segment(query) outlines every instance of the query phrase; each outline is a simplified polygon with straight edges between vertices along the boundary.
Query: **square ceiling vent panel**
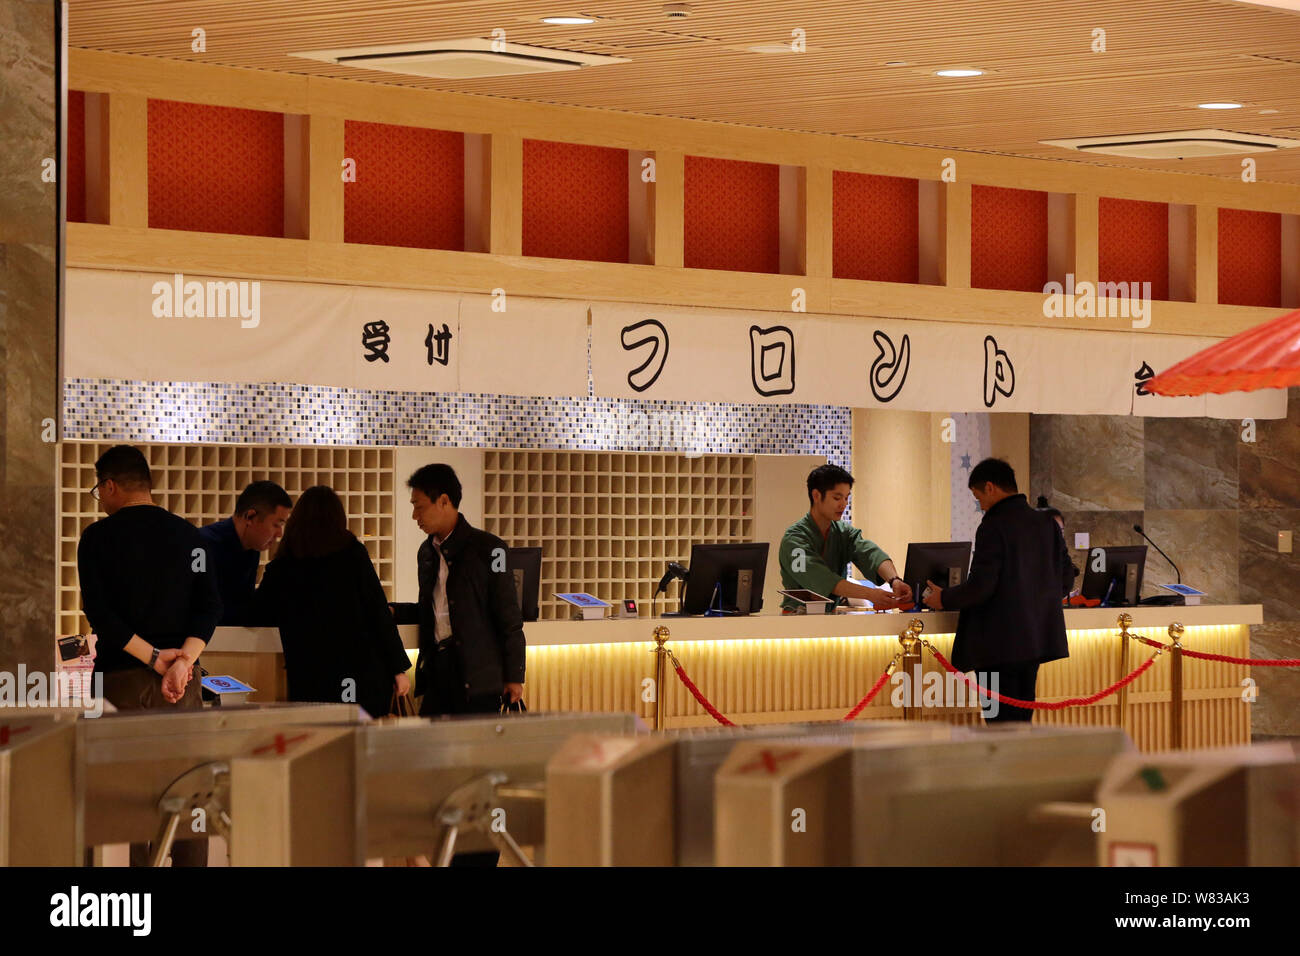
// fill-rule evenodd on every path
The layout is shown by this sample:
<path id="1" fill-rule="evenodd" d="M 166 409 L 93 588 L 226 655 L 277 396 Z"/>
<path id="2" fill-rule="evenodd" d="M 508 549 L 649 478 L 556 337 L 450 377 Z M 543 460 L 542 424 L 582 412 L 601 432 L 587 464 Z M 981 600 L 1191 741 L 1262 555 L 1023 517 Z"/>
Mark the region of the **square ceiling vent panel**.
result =
<path id="1" fill-rule="evenodd" d="M 1203 129 L 1187 131 L 1166 131 L 1046 141 L 1042 141 L 1042 145 L 1050 145 L 1084 152 L 1144 159 L 1175 159 L 1198 158 L 1269 152 L 1300 146 L 1300 140 L 1214 129 Z"/>
<path id="2" fill-rule="evenodd" d="M 361 69 L 452 80 L 521 76 L 571 71 L 629 61 L 624 58 L 559 50 L 478 38 L 462 40 L 301 52 L 289 55 Z"/>

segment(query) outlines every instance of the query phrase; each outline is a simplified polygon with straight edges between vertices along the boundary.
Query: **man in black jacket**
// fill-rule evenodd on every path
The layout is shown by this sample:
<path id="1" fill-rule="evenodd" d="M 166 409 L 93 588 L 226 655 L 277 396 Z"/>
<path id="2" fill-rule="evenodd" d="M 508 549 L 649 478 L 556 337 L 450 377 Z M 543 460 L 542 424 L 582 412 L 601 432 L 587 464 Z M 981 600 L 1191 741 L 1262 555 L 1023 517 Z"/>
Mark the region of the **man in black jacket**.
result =
<path id="1" fill-rule="evenodd" d="M 94 671 L 103 678 L 103 696 L 120 710 L 188 711 L 202 709 L 199 680 L 192 680 L 194 663 L 211 638 L 222 610 L 216 583 L 202 537 L 193 525 L 156 504 L 152 498 L 152 474 L 142 451 L 129 445 L 116 445 L 105 452 L 95 463 L 97 481 L 91 490 L 106 515 L 84 529 L 78 547 L 78 568 L 83 610 L 97 638 Z M 207 839 L 176 839 L 171 853 L 174 866 L 207 866 Z M 131 844 L 131 866 L 148 865 L 149 843 Z"/>
<path id="2" fill-rule="evenodd" d="M 968 486 L 985 514 L 976 534 L 972 565 L 966 583 L 944 589 L 929 581 L 922 601 L 932 608 L 960 611 L 951 663 L 959 670 L 988 673 L 997 683 L 984 685 L 1007 696 L 1028 701 L 1035 700 L 1037 671 L 1041 663 L 1069 657 L 1061 600 L 1072 587 L 1074 575 L 1065 543 L 1055 520 L 1029 507 L 1025 495 L 1019 493 L 1013 469 L 1006 461 L 991 458 L 981 461 L 970 473 Z M 1031 721 L 1034 710 L 995 702 L 989 706 L 989 721 Z"/>
<path id="3" fill-rule="evenodd" d="M 422 696 L 420 715 L 498 712 L 502 704 L 521 700 L 525 675 L 525 637 L 513 576 L 506 566 L 506 544 L 500 538 L 472 526 L 458 511 L 462 490 L 453 468 L 442 463 L 420 467 L 408 480 L 414 519 L 428 537 L 418 552 L 420 651 L 416 666 L 416 696 Z"/>

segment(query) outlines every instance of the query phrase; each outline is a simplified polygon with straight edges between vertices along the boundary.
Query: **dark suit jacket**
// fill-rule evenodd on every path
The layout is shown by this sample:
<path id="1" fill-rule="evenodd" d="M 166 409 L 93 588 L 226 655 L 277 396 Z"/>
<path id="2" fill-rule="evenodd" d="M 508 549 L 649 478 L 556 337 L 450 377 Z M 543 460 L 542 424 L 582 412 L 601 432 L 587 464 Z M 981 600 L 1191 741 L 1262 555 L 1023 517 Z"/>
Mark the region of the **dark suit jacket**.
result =
<path id="1" fill-rule="evenodd" d="M 1061 601 L 1073 586 L 1073 570 L 1063 536 L 1054 519 L 1030 508 L 1023 493 L 1000 500 L 986 512 L 976 534 L 972 566 L 966 583 L 943 589 L 941 596 L 942 609 L 960 611 L 952 662 L 961 671 L 997 669 L 1000 665 L 1042 663 L 1069 656 Z"/>
<path id="2" fill-rule="evenodd" d="M 501 694 L 506 682 L 525 682 L 526 645 L 521 612 L 512 575 L 505 567 L 506 544 L 501 538 L 473 526 L 461 515 L 440 549 L 448 561 L 447 593 L 453 645 L 467 698 Z M 442 558 L 428 538 L 418 551 L 420 657 L 417 661 L 415 694 L 422 695 L 428 691 L 429 663 L 437 644 L 433 597 Z"/>
<path id="3" fill-rule="evenodd" d="M 279 627 L 285 658 L 289 698 L 295 701 L 356 702 L 374 718 L 388 714 L 396 676 L 411 667 L 378 577 L 365 546 L 354 538 L 342 549 L 321 557 L 301 558 L 279 555 L 267 565 L 253 605 L 259 616 Z M 355 696 L 343 693 L 354 688 Z"/>

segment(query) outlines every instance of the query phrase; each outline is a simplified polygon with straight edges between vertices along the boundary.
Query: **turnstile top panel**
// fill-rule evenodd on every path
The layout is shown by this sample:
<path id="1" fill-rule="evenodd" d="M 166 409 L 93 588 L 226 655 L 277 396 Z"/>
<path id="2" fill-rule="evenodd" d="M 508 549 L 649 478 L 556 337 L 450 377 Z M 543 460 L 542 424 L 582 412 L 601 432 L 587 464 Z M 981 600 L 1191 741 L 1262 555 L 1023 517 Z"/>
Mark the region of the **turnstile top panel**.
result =
<path id="1" fill-rule="evenodd" d="M 206 708 L 201 711 L 169 712 L 120 712 L 95 719 L 81 719 L 78 724 L 89 763 L 106 763 L 191 753 L 196 756 L 238 753 L 253 736 L 279 728 L 310 725 L 358 726 L 362 720 L 362 709 L 354 704 L 281 703 Z"/>
<path id="2" fill-rule="evenodd" d="M 552 751 L 571 736 L 582 733 L 627 735 L 639 732 L 642 726 L 636 715 L 629 713 L 546 713 L 503 716 L 465 716 L 447 719 L 406 718 L 399 721 L 367 724 L 363 730 L 364 748 L 369 760 L 371 772 L 457 766 L 468 767 L 481 766 L 487 758 L 493 764 L 545 763 Z"/>

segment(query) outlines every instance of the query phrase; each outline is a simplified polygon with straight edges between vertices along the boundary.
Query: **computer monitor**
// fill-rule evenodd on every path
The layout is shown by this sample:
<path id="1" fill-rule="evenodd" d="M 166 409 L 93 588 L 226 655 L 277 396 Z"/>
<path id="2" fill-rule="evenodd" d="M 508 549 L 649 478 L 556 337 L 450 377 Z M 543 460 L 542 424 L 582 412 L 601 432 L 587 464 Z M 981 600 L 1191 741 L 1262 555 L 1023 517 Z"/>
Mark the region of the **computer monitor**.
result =
<path id="1" fill-rule="evenodd" d="M 942 587 L 956 586 L 966 581 L 971 559 L 972 544 L 968 541 L 950 542 L 909 543 L 903 579 L 911 586 L 917 609 L 923 607 L 920 600 L 928 580 Z"/>
<path id="2" fill-rule="evenodd" d="M 692 544 L 691 560 L 684 590 L 682 614 L 706 614 L 710 608 L 745 614 L 761 611 L 765 574 L 769 550 L 769 542 L 754 543 Z M 715 590 L 721 593 L 715 600 Z"/>
<path id="3" fill-rule="evenodd" d="M 541 575 L 542 547 L 507 548 L 507 568 L 513 576 L 520 609 L 524 621 L 536 621 L 539 617 L 539 599 Z"/>
<path id="4" fill-rule="evenodd" d="M 1085 570 L 1081 591 L 1084 598 L 1101 600 L 1105 606 L 1133 606 L 1140 602 L 1147 551 L 1147 545 L 1129 545 L 1089 549 L 1085 559 Z"/>

